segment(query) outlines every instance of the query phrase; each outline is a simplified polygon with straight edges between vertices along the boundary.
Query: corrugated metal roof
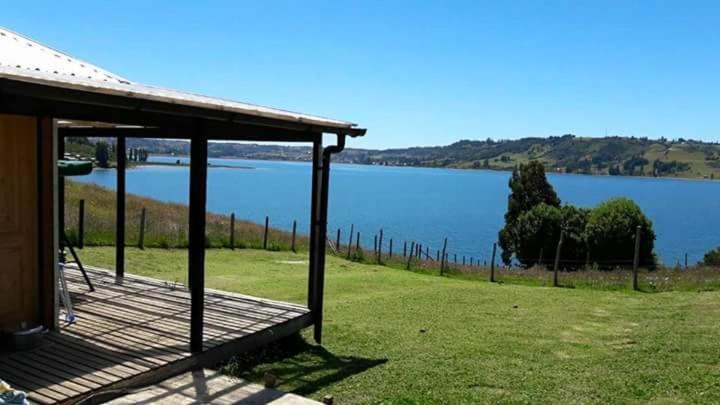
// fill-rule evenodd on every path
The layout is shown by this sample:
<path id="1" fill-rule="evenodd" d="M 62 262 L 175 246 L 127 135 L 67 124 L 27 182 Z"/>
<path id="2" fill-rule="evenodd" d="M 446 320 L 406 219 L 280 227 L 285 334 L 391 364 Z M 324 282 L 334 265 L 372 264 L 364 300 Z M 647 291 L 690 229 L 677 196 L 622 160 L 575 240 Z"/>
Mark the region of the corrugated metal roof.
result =
<path id="1" fill-rule="evenodd" d="M 357 125 L 353 123 L 239 102 L 210 97 L 136 83 L 96 66 L 46 46 L 0 26 L 0 78 L 97 93 L 122 96 L 244 114 L 293 122 L 337 128 L 351 128 Z"/>

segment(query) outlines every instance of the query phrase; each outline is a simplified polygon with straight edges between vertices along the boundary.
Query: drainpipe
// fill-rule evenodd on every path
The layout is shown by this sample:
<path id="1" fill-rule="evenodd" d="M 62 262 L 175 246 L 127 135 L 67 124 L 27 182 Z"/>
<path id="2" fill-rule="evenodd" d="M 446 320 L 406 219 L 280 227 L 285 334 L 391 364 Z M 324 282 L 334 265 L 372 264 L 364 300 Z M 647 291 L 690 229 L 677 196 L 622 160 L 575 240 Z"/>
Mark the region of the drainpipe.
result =
<path id="1" fill-rule="evenodd" d="M 324 290 L 325 257 L 327 233 L 328 202 L 329 190 L 329 179 L 331 155 L 341 152 L 345 148 L 346 134 L 338 134 L 337 144 L 326 147 L 323 151 L 322 158 L 321 200 L 320 203 L 320 235 L 318 235 L 318 262 L 316 280 L 316 287 L 314 292 L 315 298 L 315 302 L 313 306 L 314 320 L 314 339 L 319 345 L 322 341 L 322 330 L 323 312 Z"/>

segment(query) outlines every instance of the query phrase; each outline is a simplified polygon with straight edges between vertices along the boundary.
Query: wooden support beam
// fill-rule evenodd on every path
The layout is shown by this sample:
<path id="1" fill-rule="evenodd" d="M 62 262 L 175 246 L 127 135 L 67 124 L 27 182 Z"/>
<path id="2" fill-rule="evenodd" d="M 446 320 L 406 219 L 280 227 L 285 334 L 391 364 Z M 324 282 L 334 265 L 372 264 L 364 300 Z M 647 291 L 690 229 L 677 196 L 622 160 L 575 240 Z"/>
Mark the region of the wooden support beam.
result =
<path id="1" fill-rule="evenodd" d="M 53 189 L 56 178 L 56 161 L 53 157 L 53 151 L 56 135 L 53 119 L 48 117 L 38 117 L 37 136 L 38 182 L 38 243 L 39 275 L 38 280 L 39 284 L 40 298 L 38 307 L 39 311 L 39 318 L 42 324 L 51 329 L 56 330 L 58 317 L 56 313 L 56 274 L 58 255 L 57 235 L 55 231 L 56 222 L 54 204 L 54 199 L 57 198 L 59 203 L 60 198 L 54 194 Z"/>
<path id="2" fill-rule="evenodd" d="M 312 312 L 315 301 L 315 281 L 317 273 L 318 233 L 319 201 L 319 194 L 321 167 L 320 169 L 322 149 L 322 142 L 320 140 L 313 143 L 312 167 L 311 172 L 311 202 L 310 225 L 309 254 L 308 296 L 308 307 Z"/>
<path id="3" fill-rule="evenodd" d="M 116 173 L 116 243 L 116 258 L 115 262 L 116 270 L 116 281 L 121 282 L 124 276 L 125 264 L 125 258 L 124 254 L 125 244 L 125 236 L 126 214 L 125 210 L 126 204 L 126 139 L 122 136 L 118 136 L 116 144 L 116 160 L 117 164 Z"/>
<path id="4" fill-rule="evenodd" d="M 321 345 L 322 341 L 323 311 L 324 293 L 325 255 L 329 198 L 330 164 L 332 154 L 337 153 L 343 150 L 345 143 L 345 136 L 339 136 L 337 145 L 329 146 L 323 150 L 320 171 L 321 177 L 321 181 L 318 193 L 319 204 L 318 231 L 318 258 L 314 290 L 315 300 L 312 311 L 314 322 L 314 340 Z"/>
<path id="5" fill-rule="evenodd" d="M 198 125 L 196 136 L 191 140 L 190 163 L 189 217 L 188 277 L 191 293 L 191 307 L 190 348 L 193 353 L 202 352 L 203 342 L 204 292 L 205 255 L 207 171 L 208 160 L 207 153 L 207 139 L 204 134 L 202 125 Z"/>

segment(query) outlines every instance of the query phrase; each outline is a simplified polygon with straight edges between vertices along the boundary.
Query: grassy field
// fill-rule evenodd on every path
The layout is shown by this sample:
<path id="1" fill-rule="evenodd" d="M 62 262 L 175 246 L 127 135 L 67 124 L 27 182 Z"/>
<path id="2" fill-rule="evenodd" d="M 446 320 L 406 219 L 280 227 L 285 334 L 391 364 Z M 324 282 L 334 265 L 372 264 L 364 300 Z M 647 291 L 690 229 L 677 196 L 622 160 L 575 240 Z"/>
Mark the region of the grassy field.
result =
<path id="1" fill-rule="evenodd" d="M 188 206 L 180 204 L 168 203 L 132 194 L 126 194 L 126 245 L 137 246 L 139 237 L 140 220 L 142 208 L 146 207 L 146 220 L 145 247 L 188 247 Z M 85 245 L 94 246 L 107 246 L 115 244 L 115 207 L 116 195 L 114 191 L 96 185 L 66 181 L 65 202 L 65 221 L 68 237 L 73 241 L 77 239 L 78 225 L 78 212 L 79 200 L 85 199 Z M 208 213 L 207 218 L 207 247 L 230 247 L 230 216 Z M 262 247 L 264 226 L 237 218 L 235 226 L 235 246 L 239 248 L 255 248 Z M 267 245 L 274 250 L 291 250 L 291 233 L 270 228 Z M 304 230 L 299 229 L 296 244 L 298 250 L 307 250 L 307 238 L 300 235 Z"/>
<path id="2" fill-rule="evenodd" d="M 281 389 L 319 398 L 331 393 L 338 403 L 608 403 L 720 403 L 720 292 L 680 292 L 646 293 L 575 288 L 553 288 L 481 282 L 401 270 L 390 267 L 354 263 L 329 256 L 327 270 L 325 339 L 323 348 L 310 343 L 310 333 L 270 349 L 258 356 L 232 360 L 225 370 L 258 381 L 266 371 L 278 375 Z M 284 252 L 209 250 L 207 256 L 207 287 L 211 287 L 304 304 L 307 269 L 306 256 Z M 177 281 L 185 281 L 186 252 L 177 250 L 127 249 L 128 272 Z M 81 254 L 86 263 L 111 268 L 114 261 L 112 248 L 85 248 Z"/>

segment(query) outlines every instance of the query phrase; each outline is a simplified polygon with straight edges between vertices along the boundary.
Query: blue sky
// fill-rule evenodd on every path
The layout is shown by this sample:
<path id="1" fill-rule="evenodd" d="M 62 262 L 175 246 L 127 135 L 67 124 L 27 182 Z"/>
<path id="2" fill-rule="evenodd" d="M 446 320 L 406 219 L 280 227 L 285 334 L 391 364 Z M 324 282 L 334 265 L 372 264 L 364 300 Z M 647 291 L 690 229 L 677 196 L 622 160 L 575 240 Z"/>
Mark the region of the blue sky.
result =
<path id="1" fill-rule="evenodd" d="M 3 3 L 0 24 L 136 81 L 276 107 L 350 120 L 370 129 L 366 139 L 353 141 L 352 146 L 375 148 L 448 144 L 459 139 L 512 138 L 569 134 L 600 136 L 606 134 L 720 140 L 720 2 L 622 1 L 501 1 L 496 2 L 368 1 L 226 1 L 58 2 L 35 1 L 20 5 Z"/>

